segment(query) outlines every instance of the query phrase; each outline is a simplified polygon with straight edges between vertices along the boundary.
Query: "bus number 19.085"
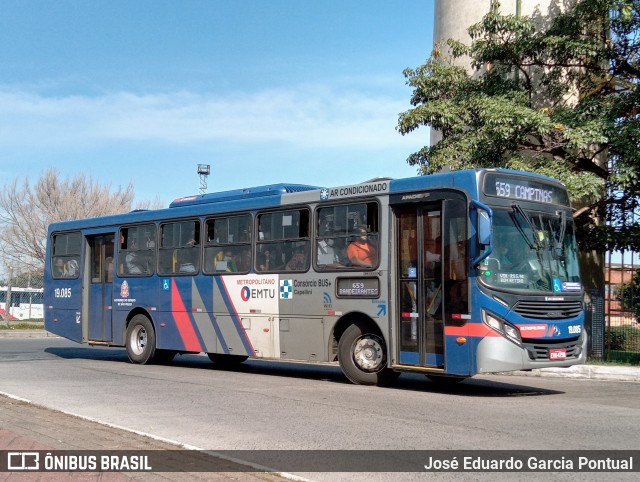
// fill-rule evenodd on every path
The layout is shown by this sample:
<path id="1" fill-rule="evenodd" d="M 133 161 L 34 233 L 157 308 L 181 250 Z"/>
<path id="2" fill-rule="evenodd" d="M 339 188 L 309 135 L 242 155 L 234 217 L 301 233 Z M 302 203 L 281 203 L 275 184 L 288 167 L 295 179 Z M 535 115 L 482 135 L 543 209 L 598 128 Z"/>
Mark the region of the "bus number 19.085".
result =
<path id="1" fill-rule="evenodd" d="M 57 288 L 55 289 L 54 290 L 54 294 L 55 298 L 71 298 L 72 294 L 71 288 Z"/>

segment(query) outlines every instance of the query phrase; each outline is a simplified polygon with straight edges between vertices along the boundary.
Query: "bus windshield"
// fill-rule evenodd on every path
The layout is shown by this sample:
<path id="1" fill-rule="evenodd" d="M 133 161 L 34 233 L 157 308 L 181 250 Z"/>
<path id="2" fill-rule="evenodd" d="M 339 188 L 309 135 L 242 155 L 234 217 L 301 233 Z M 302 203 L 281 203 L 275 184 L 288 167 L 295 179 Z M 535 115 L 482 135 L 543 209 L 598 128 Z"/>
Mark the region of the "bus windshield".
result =
<path id="1" fill-rule="evenodd" d="M 503 290 L 513 290 L 535 292 L 580 292 L 582 288 L 579 277 L 579 267 L 577 258 L 573 219 L 565 211 L 547 212 L 526 211 L 518 204 L 514 204 L 508 209 L 494 208 L 494 251 L 479 267 L 481 280 L 489 286 Z"/>

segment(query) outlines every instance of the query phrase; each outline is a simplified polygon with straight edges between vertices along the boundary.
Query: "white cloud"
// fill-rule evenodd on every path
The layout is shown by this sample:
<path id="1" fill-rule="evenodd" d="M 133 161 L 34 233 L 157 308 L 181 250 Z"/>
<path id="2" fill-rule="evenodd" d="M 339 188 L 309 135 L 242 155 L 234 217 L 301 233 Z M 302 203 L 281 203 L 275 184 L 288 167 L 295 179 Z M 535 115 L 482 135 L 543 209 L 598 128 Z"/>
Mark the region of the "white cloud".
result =
<path id="1" fill-rule="evenodd" d="M 278 142 L 301 148 L 395 148 L 415 144 L 417 139 L 403 138 L 395 130 L 398 113 L 408 108 L 407 99 L 345 91 L 337 92 L 328 87 L 306 85 L 284 90 L 268 90 L 250 93 L 236 93 L 225 96 L 187 92 L 165 93 L 141 95 L 129 93 L 106 94 L 102 96 L 81 96 L 75 95 L 54 97 L 0 88 L 0 146 L 28 146 L 32 148 L 70 147 L 121 141 L 138 141 L 155 143 L 248 142 Z"/>

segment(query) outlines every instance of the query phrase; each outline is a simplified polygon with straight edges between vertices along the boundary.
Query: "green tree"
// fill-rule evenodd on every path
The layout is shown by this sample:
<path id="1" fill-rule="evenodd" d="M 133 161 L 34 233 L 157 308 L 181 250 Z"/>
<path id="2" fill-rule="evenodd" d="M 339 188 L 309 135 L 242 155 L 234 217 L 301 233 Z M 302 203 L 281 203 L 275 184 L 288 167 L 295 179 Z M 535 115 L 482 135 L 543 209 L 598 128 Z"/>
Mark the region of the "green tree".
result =
<path id="1" fill-rule="evenodd" d="M 437 172 L 443 168 L 502 167 L 533 171 L 557 178 L 567 185 L 574 201 L 582 207 L 575 212 L 582 248 L 602 251 L 609 249 L 640 250 L 640 226 L 627 216 L 637 207 L 640 190 L 640 92 L 638 88 L 640 69 L 640 0 L 580 0 L 564 12 L 550 19 L 501 15 L 498 2 L 482 21 L 468 29 L 472 39 L 471 46 L 452 40 L 447 41 L 453 59 L 468 58 L 475 71 L 472 75 L 464 68 L 455 65 L 442 46 L 436 46 L 427 62 L 418 68 L 405 70 L 406 81 L 413 89 L 411 100 L 413 107 L 399 116 L 398 129 L 403 135 L 427 125 L 442 132 L 442 140 L 411 155 L 407 162 L 419 166 L 423 175 Z M 600 221 L 606 212 L 613 222 L 607 225 Z"/>

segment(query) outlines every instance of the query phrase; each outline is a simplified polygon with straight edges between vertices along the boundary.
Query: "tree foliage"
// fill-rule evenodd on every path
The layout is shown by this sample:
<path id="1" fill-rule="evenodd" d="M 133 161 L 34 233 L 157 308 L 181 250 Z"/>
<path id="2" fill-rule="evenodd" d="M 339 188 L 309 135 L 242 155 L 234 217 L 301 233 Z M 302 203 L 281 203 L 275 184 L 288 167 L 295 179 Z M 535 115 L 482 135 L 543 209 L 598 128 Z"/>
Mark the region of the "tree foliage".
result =
<path id="1" fill-rule="evenodd" d="M 56 169 L 49 169 L 32 186 L 27 178 L 21 181 L 16 179 L 6 185 L 0 194 L 0 221 L 1 229 L 0 238 L 2 253 L 5 262 L 23 271 L 42 268 L 44 264 L 48 225 L 54 222 L 109 215 L 130 211 L 134 195 L 134 190 L 132 184 L 113 190 L 109 184 L 103 185 L 82 173 L 71 179 L 62 179 Z"/>
<path id="2" fill-rule="evenodd" d="M 448 39 L 450 58 L 441 46 L 436 46 L 427 62 L 418 68 L 405 70 L 406 81 L 413 89 L 411 100 L 413 107 L 399 116 L 398 131 L 406 135 L 421 126 L 428 125 L 442 132 L 442 141 L 412 154 L 407 162 L 419 166 L 423 175 L 437 172 L 444 168 L 503 167 L 533 171 L 559 179 L 569 188 L 573 200 L 584 206 L 576 212 L 581 246 L 592 249 L 640 249 L 640 226 L 630 214 L 637 208 L 640 191 L 640 95 L 638 84 L 640 73 L 640 0 L 578 0 L 549 16 L 521 17 L 501 14 L 498 4 L 478 23 L 470 27 L 471 45 Z M 453 62 L 462 58 L 469 58 L 474 70 L 471 74 Z M 606 213 L 611 220 L 608 225 L 598 222 Z"/>

